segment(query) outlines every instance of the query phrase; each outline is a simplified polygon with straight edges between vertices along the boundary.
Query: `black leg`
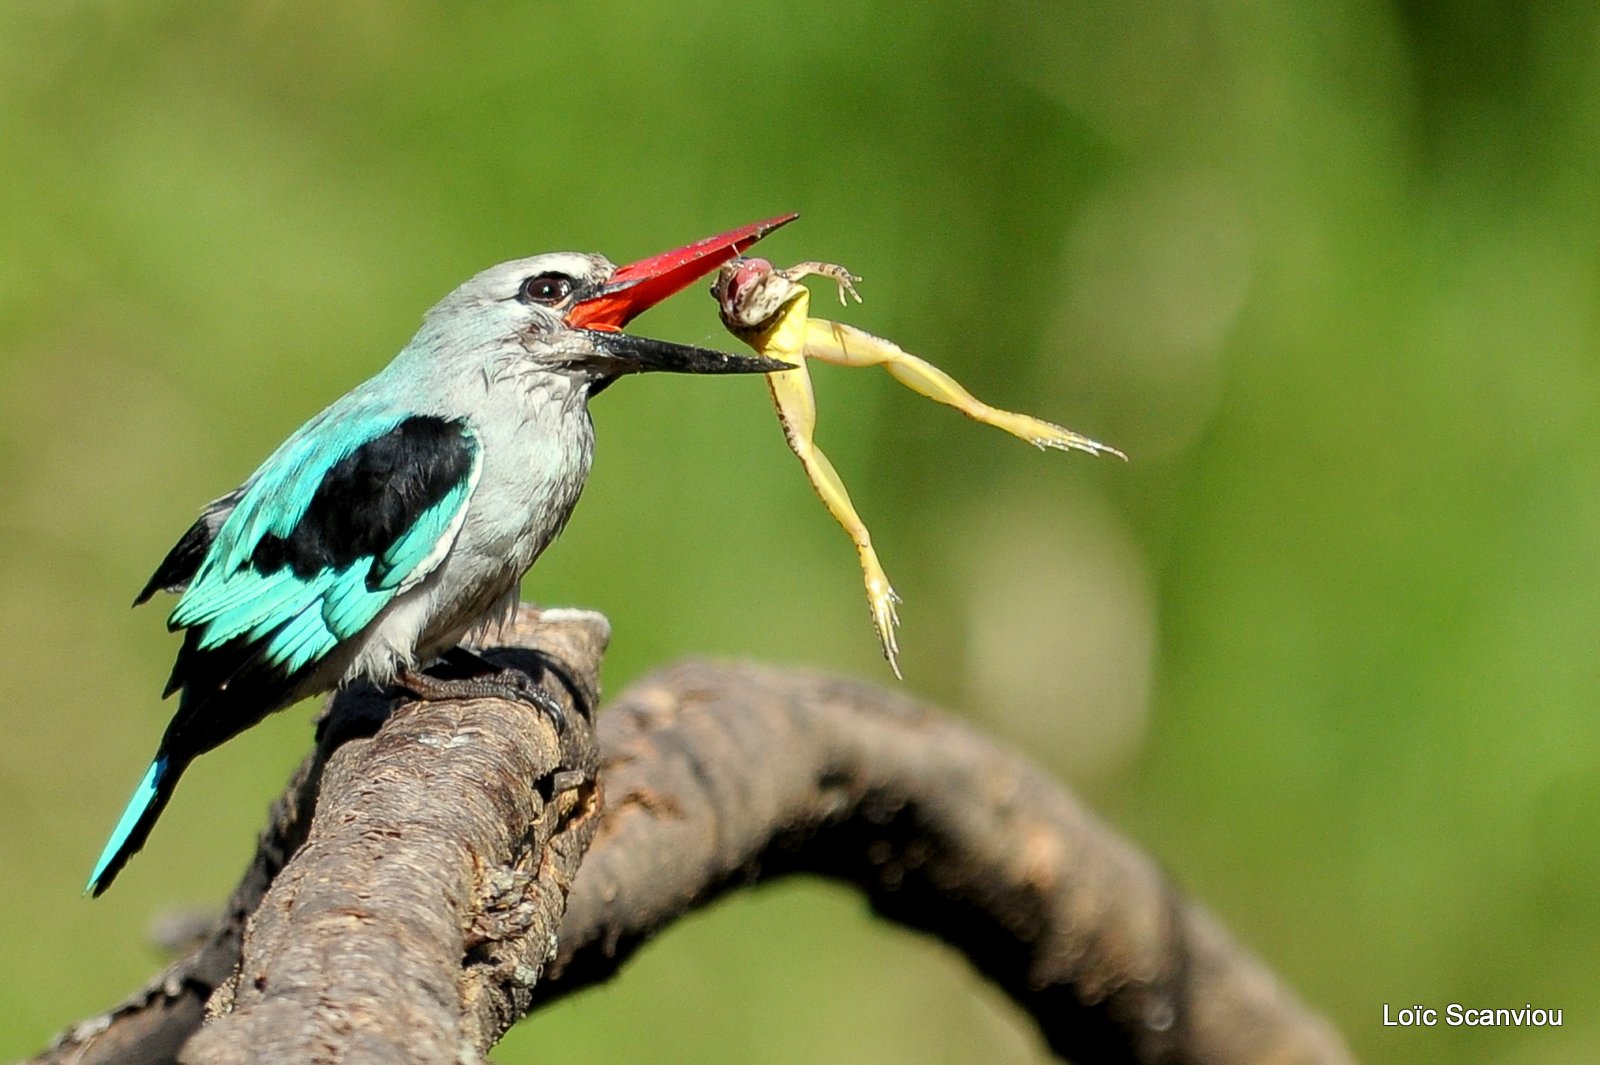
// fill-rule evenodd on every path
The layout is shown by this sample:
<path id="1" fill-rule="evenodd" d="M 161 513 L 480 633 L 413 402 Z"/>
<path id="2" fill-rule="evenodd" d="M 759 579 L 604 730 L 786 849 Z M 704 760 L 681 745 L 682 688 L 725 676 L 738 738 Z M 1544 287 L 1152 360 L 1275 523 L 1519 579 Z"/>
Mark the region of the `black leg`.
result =
<path id="1" fill-rule="evenodd" d="M 439 655 L 439 663 L 429 671 L 436 676 L 465 677 L 497 675 L 505 671 L 503 667 L 462 645 L 457 645 Z M 559 681 L 567 691 L 577 712 L 592 722 L 595 711 L 585 690 L 580 687 L 559 660 L 537 649 L 519 649 L 518 655 L 535 657 L 545 671 Z"/>
<path id="2" fill-rule="evenodd" d="M 475 655 L 471 656 L 489 667 L 490 672 L 465 677 L 441 678 L 417 669 L 405 670 L 396 679 L 396 686 L 421 698 L 431 700 L 461 700 L 483 698 L 496 698 L 519 702 L 535 707 L 549 719 L 559 735 L 565 733 L 567 727 L 566 714 L 558 700 L 538 686 L 525 674 L 516 670 L 498 668 Z"/>

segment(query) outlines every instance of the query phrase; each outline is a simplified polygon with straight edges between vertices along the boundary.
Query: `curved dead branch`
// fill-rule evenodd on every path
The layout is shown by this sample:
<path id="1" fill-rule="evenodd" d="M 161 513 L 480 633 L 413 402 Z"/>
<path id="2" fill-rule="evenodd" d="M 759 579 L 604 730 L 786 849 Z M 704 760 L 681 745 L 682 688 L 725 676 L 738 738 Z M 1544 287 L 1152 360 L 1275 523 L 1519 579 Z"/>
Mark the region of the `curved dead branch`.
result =
<path id="1" fill-rule="evenodd" d="M 648 937 L 734 886 L 800 871 L 857 884 L 883 916 L 952 943 L 1031 1015 L 1058 1054 L 1089 1063 L 1349 1063 L 1341 1038 L 1303 1006 L 1201 908 L 1180 896 L 1149 859 L 1111 832 L 1037 768 L 941 713 L 879 688 L 804 672 L 689 661 L 638 682 L 610 706 L 595 731 L 607 804 L 602 817 L 591 787 L 595 752 L 583 708 L 592 706 L 605 623 L 594 614 L 524 612 L 511 641 L 544 653 L 518 662 L 578 709 L 564 737 L 526 706 L 492 701 L 404 705 L 393 713 L 371 693 L 346 693 L 329 710 L 318 749 L 277 805 L 255 863 L 206 943 L 116 1010 L 70 1029 L 38 1062 L 175 1062 L 212 1062 L 473 1060 L 528 1010 L 610 977 Z"/>
<path id="2" fill-rule="evenodd" d="M 533 996 L 537 1005 L 609 977 L 643 940 L 726 889 L 796 871 L 825 875 L 860 887 L 883 917 L 932 934 L 961 950 L 1035 1019 L 1053 1050 L 1081 1063 L 1331 1063 L 1351 1060 L 1336 1033 L 1305 1008 L 1199 906 L 1181 897 L 1151 860 L 1106 828 L 1039 769 L 948 716 L 878 687 L 797 671 L 689 661 L 635 684 L 606 711 L 599 729 L 608 811 L 569 901 L 558 957 Z"/>

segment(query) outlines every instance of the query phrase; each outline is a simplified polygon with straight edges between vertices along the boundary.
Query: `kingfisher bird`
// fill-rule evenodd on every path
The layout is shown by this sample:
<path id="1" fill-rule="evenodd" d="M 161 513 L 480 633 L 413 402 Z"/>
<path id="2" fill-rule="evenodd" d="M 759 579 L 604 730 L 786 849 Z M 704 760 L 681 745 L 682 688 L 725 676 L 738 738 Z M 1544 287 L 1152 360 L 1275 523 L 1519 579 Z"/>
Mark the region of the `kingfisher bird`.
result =
<path id="1" fill-rule="evenodd" d="M 795 217 L 791 214 L 742 227 L 620 268 L 597 254 L 557 252 L 498 264 L 469 279 L 429 311 L 416 335 L 386 368 L 330 405 L 289 437 L 240 487 L 206 505 L 134 601 L 139 606 L 160 589 L 181 595 L 167 623 L 185 635 L 163 697 L 179 694 L 178 708 L 84 889 L 98 897 L 145 842 L 188 763 L 285 706 L 355 680 L 395 684 L 420 695 L 531 693 L 458 645 L 514 611 L 522 576 L 564 527 L 588 476 L 595 439 L 587 401 L 619 376 L 635 372 L 765 373 L 787 369 L 785 364 L 620 333 L 631 318 L 690 284 Z M 421 671 L 440 656 L 465 657 L 480 674 L 452 680 Z"/>

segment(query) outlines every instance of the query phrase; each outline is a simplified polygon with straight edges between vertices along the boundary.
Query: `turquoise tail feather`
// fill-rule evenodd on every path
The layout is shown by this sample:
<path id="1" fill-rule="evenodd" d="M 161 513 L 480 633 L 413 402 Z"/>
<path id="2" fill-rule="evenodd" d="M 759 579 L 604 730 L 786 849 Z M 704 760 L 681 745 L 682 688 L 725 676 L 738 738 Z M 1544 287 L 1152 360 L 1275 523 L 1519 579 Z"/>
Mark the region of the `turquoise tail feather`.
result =
<path id="1" fill-rule="evenodd" d="M 170 772 L 169 759 L 162 753 L 153 761 L 134 793 L 106 844 L 84 889 L 85 894 L 97 897 L 105 891 L 127 860 L 143 843 L 171 793 L 177 773 Z"/>

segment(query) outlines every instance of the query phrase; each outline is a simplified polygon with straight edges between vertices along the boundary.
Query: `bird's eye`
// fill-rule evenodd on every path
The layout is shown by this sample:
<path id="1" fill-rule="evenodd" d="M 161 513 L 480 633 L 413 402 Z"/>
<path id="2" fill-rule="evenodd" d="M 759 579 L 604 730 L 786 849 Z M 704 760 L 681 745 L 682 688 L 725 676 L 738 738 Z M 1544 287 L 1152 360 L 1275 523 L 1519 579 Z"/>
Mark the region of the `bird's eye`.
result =
<path id="1" fill-rule="evenodd" d="M 574 280 L 567 275 L 556 273 L 544 273 L 527 278 L 522 284 L 519 295 L 524 301 L 553 306 L 559 304 L 570 296 L 575 286 Z"/>

